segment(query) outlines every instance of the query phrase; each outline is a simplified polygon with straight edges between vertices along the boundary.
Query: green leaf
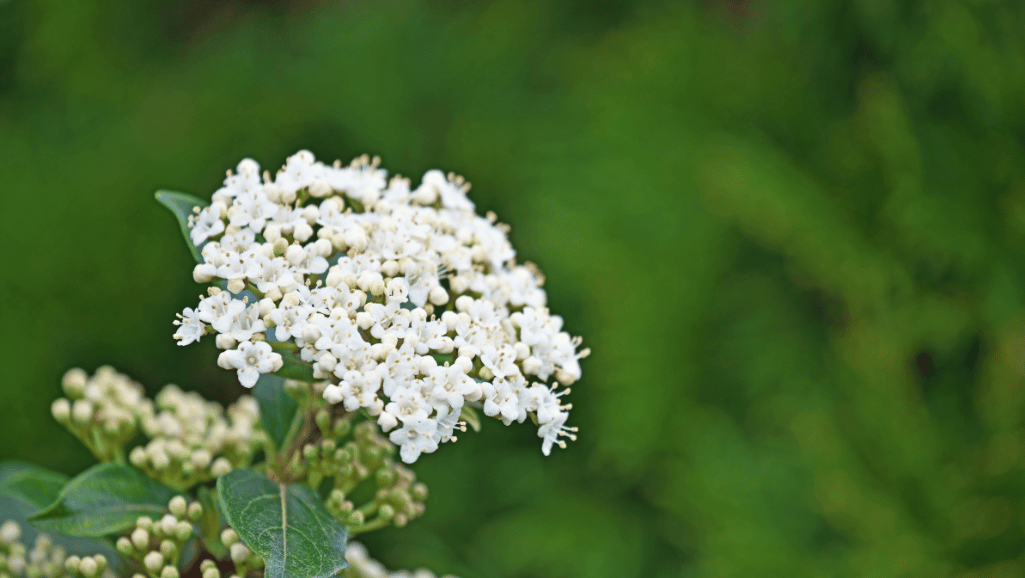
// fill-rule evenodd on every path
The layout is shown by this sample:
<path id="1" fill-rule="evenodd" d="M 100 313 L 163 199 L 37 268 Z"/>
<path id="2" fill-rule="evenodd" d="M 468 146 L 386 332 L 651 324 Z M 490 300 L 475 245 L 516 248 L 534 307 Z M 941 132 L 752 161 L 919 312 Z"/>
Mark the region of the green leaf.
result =
<path id="1" fill-rule="evenodd" d="M 253 392 L 259 406 L 262 425 L 268 436 L 277 448 L 281 449 L 287 437 L 298 414 L 298 403 L 284 391 L 284 378 L 280 376 L 271 374 L 263 374 L 257 381 Z"/>
<path id="2" fill-rule="evenodd" d="M 155 199 L 173 213 L 177 219 L 185 241 L 197 263 L 202 263 L 201 248 L 194 245 L 191 239 L 188 223 L 189 216 L 194 214 L 194 207 L 204 208 L 209 205 L 209 202 L 187 194 L 166 190 L 162 190 L 155 193 Z"/>
<path id="3" fill-rule="evenodd" d="M 293 353 L 285 351 L 277 351 L 281 354 L 284 363 L 282 368 L 273 374 L 288 379 L 300 381 L 310 382 L 314 381 L 313 370 L 311 365 L 303 361 Z"/>
<path id="4" fill-rule="evenodd" d="M 348 566 L 344 556 L 347 537 L 347 528 L 327 510 L 313 489 L 303 484 L 285 485 L 276 483 L 264 476 L 250 470 L 235 470 L 217 480 L 218 494 L 226 520 L 235 530 L 244 544 L 266 560 L 266 578 L 326 578 L 334 576 Z"/>
<path id="5" fill-rule="evenodd" d="M 460 415 L 460 419 L 470 425 L 475 432 L 479 432 L 481 428 L 481 420 L 476 410 L 468 405 L 463 405 Z"/>
<path id="6" fill-rule="evenodd" d="M 199 522 L 200 536 L 207 551 L 219 560 L 225 559 L 229 552 L 227 547 L 220 541 L 220 535 L 225 526 L 220 515 L 215 492 L 206 486 L 200 486 L 197 491 L 197 498 L 203 508 L 203 515 Z"/>
<path id="7" fill-rule="evenodd" d="M 39 509 L 47 506 L 56 500 L 62 487 L 68 482 L 67 476 L 30 464 L 19 462 L 8 462 L 0 465 L 0 493 L 17 498 Z"/>
<path id="8" fill-rule="evenodd" d="M 41 532 L 27 520 L 30 516 L 57 498 L 61 488 L 68 481 L 66 476 L 34 465 L 18 462 L 7 462 L 0 465 L 0 522 L 11 520 L 19 524 L 21 531 L 21 542 L 30 547 Z M 70 554 L 83 555 L 103 554 L 107 558 L 115 572 L 120 572 L 121 566 L 120 557 L 108 542 L 100 540 L 81 538 L 70 538 L 54 533 L 47 533 L 55 543 L 65 548 Z"/>
<path id="9" fill-rule="evenodd" d="M 52 530 L 68 536 L 96 537 L 121 532 L 131 527 L 140 516 L 158 518 L 167 513 L 168 501 L 179 492 L 148 477 L 136 470 L 122 465 L 109 463 L 95 466 L 87 470 L 69 482 L 50 506 L 30 518 L 39 527 Z"/>

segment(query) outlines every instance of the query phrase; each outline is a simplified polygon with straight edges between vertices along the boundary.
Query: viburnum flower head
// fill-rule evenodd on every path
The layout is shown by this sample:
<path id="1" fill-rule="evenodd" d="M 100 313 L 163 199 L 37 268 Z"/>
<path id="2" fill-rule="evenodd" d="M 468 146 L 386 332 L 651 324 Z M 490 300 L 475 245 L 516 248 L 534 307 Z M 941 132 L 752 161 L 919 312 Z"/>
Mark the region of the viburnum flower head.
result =
<path id="1" fill-rule="evenodd" d="M 465 431 L 464 413 L 475 407 L 507 424 L 532 419 L 538 426 L 545 455 L 577 429 L 566 426 L 570 405 L 559 400 L 569 389 L 557 389 L 580 379 L 581 340 L 562 331 L 562 318 L 549 312 L 542 273 L 531 263 L 517 264 L 506 226 L 491 213 L 480 217 L 468 195 L 469 185 L 460 177 L 429 170 L 416 186 L 398 175 L 389 179 L 376 158 L 360 157 L 347 166 L 318 163 L 310 151 L 299 151 L 273 176 L 251 159 L 244 159 L 190 221 L 190 237 L 203 256 L 192 275 L 197 282 L 214 284 L 196 307 L 182 311 L 174 337 L 183 346 L 212 333 L 221 352 L 218 365 L 236 371 L 241 384 L 251 388 L 262 374 L 280 371 L 286 363 L 308 365 L 329 403 L 371 415 L 400 448 L 400 456 L 408 463 L 456 438 L 456 430 Z"/>

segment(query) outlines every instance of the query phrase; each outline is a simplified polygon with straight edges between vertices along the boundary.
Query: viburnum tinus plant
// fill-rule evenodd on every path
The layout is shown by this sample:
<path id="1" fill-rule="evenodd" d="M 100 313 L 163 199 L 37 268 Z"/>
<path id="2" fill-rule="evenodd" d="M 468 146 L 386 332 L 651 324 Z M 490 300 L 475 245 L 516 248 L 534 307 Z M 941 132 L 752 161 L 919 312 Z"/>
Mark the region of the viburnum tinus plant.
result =
<path id="1" fill-rule="evenodd" d="M 517 264 L 504 226 L 491 214 L 477 216 L 464 179 L 430 170 L 415 189 L 404 177 L 388 178 L 375 159 L 362 157 L 347 166 L 322 164 L 301 150 L 274 177 L 251 160 L 243 160 L 208 201 L 180 193 L 158 191 L 157 200 L 175 213 L 196 263 L 193 280 L 209 286 L 196 305 L 179 313 L 173 338 L 182 346 L 210 337 L 221 351 L 217 363 L 253 391 L 226 408 L 170 384 L 150 400 L 141 386 L 108 366 L 92 374 L 73 368 L 62 379 L 66 396 L 53 404 L 53 413 L 101 462 L 73 479 L 25 463 L 0 464 L 0 577 L 129 576 L 135 578 L 222 577 L 433 577 L 427 570 L 388 572 L 350 537 L 392 525 L 402 527 L 423 513 L 427 489 L 406 466 L 464 432 L 481 427 L 479 413 L 506 423 L 533 421 L 544 453 L 574 437 L 562 388 L 580 378 L 580 340 L 562 331 L 562 318 L 548 313 L 541 271 L 531 263 Z"/>

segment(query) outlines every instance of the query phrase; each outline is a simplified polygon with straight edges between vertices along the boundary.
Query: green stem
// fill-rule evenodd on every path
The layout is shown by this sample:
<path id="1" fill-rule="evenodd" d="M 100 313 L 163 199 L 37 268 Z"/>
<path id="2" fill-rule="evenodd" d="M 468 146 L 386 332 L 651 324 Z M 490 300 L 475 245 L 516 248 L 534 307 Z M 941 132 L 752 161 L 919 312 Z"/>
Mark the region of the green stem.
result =
<path id="1" fill-rule="evenodd" d="M 387 526 L 392 521 L 389 519 L 385 519 L 379 516 L 374 520 L 353 528 L 349 528 L 349 534 L 354 535 L 377 530 Z"/>
<path id="2" fill-rule="evenodd" d="M 258 288 L 251 283 L 247 282 L 246 284 L 246 288 L 260 298 L 264 298 L 264 293 L 258 290 Z"/>

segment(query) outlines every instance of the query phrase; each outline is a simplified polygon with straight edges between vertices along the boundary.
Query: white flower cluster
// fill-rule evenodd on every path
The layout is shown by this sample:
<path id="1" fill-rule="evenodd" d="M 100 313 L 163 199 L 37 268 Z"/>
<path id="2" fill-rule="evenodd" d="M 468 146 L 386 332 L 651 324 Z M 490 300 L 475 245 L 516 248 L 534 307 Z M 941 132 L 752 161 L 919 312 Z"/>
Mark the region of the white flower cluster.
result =
<path id="1" fill-rule="evenodd" d="M 145 445 L 134 448 L 129 456 L 132 464 L 175 487 L 184 489 L 203 481 L 222 476 L 235 467 L 245 467 L 266 438 L 261 428 L 258 405 L 251 396 L 242 396 L 226 410 L 219 404 L 205 399 L 196 392 L 184 392 L 175 385 L 168 385 L 157 394 L 154 401 L 143 400 L 139 407 L 140 419 L 143 432 L 152 439 Z"/>
<path id="2" fill-rule="evenodd" d="M 436 578 L 434 573 L 425 569 L 419 569 L 411 572 L 403 570 L 395 571 L 389 571 L 378 561 L 370 557 L 366 548 L 361 543 L 351 542 L 347 545 L 345 556 L 350 566 L 341 573 L 344 578 Z M 451 575 L 446 575 L 441 578 L 457 578 Z"/>
<path id="3" fill-rule="evenodd" d="M 251 160 L 243 160 L 212 198 L 212 203 L 190 219 L 192 241 L 202 248 L 203 261 L 193 270 L 196 282 L 219 282 L 226 292 L 213 287 L 196 308 L 183 310 L 175 337 L 183 345 L 215 333 L 221 367 L 237 370 L 241 384 L 252 387 L 260 374 L 278 371 L 288 357 L 311 365 L 315 378 L 330 380 L 323 397 L 352 411 L 364 408 L 391 437 L 407 464 L 455 437 L 464 404 L 472 403 L 507 424 L 531 416 L 538 425 L 545 455 L 563 436 L 574 437 L 566 423 L 570 406 L 561 404 L 558 383 L 569 384 L 581 377 L 579 340 L 562 331 L 562 318 L 548 314 L 540 271 L 532 264 L 518 265 L 504 225 L 477 215 L 462 178 L 429 170 L 415 189 L 402 177 L 388 179 L 376 160 L 361 157 L 348 166 L 321 164 L 306 150 L 292 156 L 274 178 Z"/>

